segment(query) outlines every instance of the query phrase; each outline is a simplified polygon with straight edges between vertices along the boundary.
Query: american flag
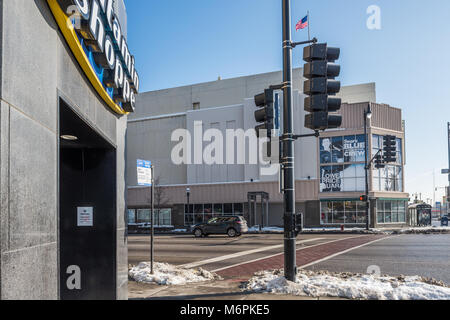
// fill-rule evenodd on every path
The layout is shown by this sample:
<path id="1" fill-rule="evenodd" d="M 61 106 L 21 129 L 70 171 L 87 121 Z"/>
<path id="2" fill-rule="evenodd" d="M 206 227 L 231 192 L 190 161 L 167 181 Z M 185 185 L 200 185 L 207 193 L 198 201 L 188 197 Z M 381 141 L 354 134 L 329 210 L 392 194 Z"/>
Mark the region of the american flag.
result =
<path id="1" fill-rule="evenodd" d="M 297 23 L 296 27 L 296 31 L 301 30 L 299 29 L 303 29 L 307 27 L 308 27 L 308 16 L 305 16 L 302 20 Z"/>

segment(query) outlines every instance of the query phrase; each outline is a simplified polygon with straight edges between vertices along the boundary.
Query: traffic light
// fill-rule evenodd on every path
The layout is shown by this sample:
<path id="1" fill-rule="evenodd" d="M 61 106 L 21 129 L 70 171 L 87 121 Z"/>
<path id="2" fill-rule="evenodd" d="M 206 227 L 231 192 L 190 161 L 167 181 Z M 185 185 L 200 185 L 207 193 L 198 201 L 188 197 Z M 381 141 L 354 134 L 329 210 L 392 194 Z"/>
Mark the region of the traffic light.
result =
<path id="1" fill-rule="evenodd" d="M 385 168 L 385 164 L 384 164 L 382 155 L 380 154 L 378 154 L 375 158 L 375 168 L 377 169 L 381 169 Z"/>
<path id="2" fill-rule="evenodd" d="M 322 44 L 314 44 L 304 48 L 303 60 L 307 62 L 304 66 L 304 77 L 308 79 L 304 83 L 304 94 L 309 96 L 305 98 L 305 111 L 311 113 L 305 116 L 305 127 L 315 131 L 335 128 L 339 128 L 342 123 L 342 117 L 339 115 L 329 115 L 329 113 L 340 111 L 342 102 L 340 98 L 330 97 L 340 92 L 341 86 L 341 82 L 334 79 L 340 75 L 340 66 L 334 63 L 340 57 L 340 49 L 330 47 L 326 43 Z"/>
<path id="3" fill-rule="evenodd" d="M 269 140 L 267 144 L 267 153 L 268 157 L 271 157 L 272 153 L 271 145 L 272 141 L 272 132 L 275 128 L 275 123 L 274 119 L 275 115 L 274 102 L 274 89 L 266 89 L 264 93 L 255 96 L 254 100 L 257 107 L 261 109 L 255 111 L 255 119 L 258 124 L 255 128 L 257 137 L 260 138 L 260 130 L 266 130 L 267 134 L 267 137 Z"/>
<path id="4" fill-rule="evenodd" d="M 395 163 L 397 160 L 397 156 L 396 137 L 394 136 L 386 136 L 384 137 L 383 148 L 384 153 L 383 155 L 383 159 L 384 163 Z"/>
<path id="5" fill-rule="evenodd" d="M 259 138 L 260 130 L 267 130 L 267 134 L 269 139 L 271 138 L 272 132 L 275 128 L 274 127 L 274 89 L 266 89 L 264 93 L 255 96 L 255 103 L 259 110 L 255 111 L 255 120 L 259 125 L 255 127 L 256 133 Z"/>
<path id="6" fill-rule="evenodd" d="M 360 197 L 360 201 L 363 202 L 368 202 L 368 197 L 365 195 L 363 195 Z"/>

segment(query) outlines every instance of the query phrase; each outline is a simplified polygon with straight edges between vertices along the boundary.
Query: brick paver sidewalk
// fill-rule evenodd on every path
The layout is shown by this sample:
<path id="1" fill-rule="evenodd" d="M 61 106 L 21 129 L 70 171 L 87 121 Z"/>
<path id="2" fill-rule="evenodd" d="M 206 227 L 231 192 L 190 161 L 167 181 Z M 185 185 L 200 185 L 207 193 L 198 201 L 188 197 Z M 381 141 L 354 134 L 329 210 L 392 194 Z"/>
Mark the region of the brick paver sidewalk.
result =
<path id="1" fill-rule="evenodd" d="M 297 261 L 297 266 L 301 267 L 325 258 L 368 243 L 386 238 L 386 235 L 371 235 L 369 236 L 358 236 L 335 241 L 301 249 L 298 250 L 296 255 Z M 234 278 L 243 279 L 248 279 L 256 272 L 267 270 L 280 269 L 284 268 L 284 253 L 276 256 L 240 265 L 219 271 L 217 273 L 226 279 Z"/>

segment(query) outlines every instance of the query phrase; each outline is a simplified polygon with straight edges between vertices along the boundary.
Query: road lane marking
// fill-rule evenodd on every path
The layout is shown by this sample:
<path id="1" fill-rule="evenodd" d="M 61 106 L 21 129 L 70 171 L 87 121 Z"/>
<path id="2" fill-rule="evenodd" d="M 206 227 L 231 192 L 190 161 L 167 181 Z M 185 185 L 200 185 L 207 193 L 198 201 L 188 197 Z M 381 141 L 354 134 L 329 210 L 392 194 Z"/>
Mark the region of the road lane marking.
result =
<path id="1" fill-rule="evenodd" d="M 180 267 L 185 268 L 193 268 L 213 263 L 231 259 L 243 256 L 261 252 L 267 251 L 284 247 L 283 243 L 282 245 L 278 245 L 250 250 L 236 253 L 228 255 L 218 257 L 205 260 L 192 263 L 185 264 L 180 266 Z M 297 245 L 315 241 L 322 240 L 325 238 L 312 238 L 314 239 L 309 239 L 301 241 L 296 242 Z"/>
<path id="2" fill-rule="evenodd" d="M 213 272 L 219 272 L 224 270 L 229 269 L 243 265 L 268 259 L 278 256 L 284 255 L 284 253 L 280 253 L 268 256 L 267 256 L 249 261 L 244 262 L 229 266 L 214 270 L 210 271 Z M 310 246 L 303 248 L 297 249 L 296 252 L 311 248 L 336 242 L 341 241 L 357 238 L 361 237 L 363 236 L 351 236 L 353 237 L 349 237 L 341 239 L 334 240 Z M 285 245 L 281 245 L 282 248 Z"/>
<path id="3" fill-rule="evenodd" d="M 311 266 L 331 259 L 344 254 L 363 247 L 370 245 L 377 242 L 393 238 L 399 236 L 392 236 L 390 237 L 386 237 L 369 242 L 352 248 L 344 250 L 344 251 L 336 253 L 326 257 L 310 263 L 302 266 L 298 267 L 300 269 L 304 269 Z"/>

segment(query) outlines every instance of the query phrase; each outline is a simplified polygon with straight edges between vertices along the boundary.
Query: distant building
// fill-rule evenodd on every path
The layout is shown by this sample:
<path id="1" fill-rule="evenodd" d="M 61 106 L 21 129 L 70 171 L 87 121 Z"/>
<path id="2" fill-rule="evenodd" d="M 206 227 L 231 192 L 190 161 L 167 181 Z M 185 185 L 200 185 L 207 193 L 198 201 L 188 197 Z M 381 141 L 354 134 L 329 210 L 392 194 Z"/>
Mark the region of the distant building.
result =
<path id="1" fill-rule="evenodd" d="M 188 130 L 194 137 L 196 122 L 202 121 L 203 130 L 214 128 L 220 130 L 225 137 L 227 129 L 253 129 L 256 124 L 254 117 L 255 106 L 253 97 L 269 86 L 280 82 L 282 78 L 281 71 L 143 93 L 137 97 L 137 112 L 129 117 L 127 143 L 127 172 L 129 223 L 149 222 L 148 189 L 136 186 L 136 159 L 150 160 L 155 164 L 156 174 L 166 198 L 157 217 L 167 225 L 182 227 L 205 221 L 214 216 L 235 214 L 244 215 L 251 225 L 258 224 L 283 225 L 283 197 L 280 192 L 278 172 L 270 176 L 261 175 L 261 165 L 225 165 L 188 164 L 176 165 L 171 162 L 171 152 L 176 143 L 171 141 L 172 132 L 180 128 Z M 375 154 L 382 145 L 382 136 L 387 134 L 397 136 L 398 162 L 382 170 L 373 170 L 370 175 L 371 219 L 373 226 L 407 225 L 407 204 L 409 197 L 404 188 L 404 164 L 405 138 L 401 110 L 384 104 L 376 104 L 375 83 L 343 87 L 340 94 L 344 102 L 341 112 L 343 119 L 343 128 L 323 132 L 320 139 L 310 138 L 297 141 L 295 145 L 296 210 L 305 214 L 306 227 L 350 226 L 363 226 L 365 222 L 365 205 L 358 200 L 365 190 L 363 113 L 370 103 L 374 114 L 369 127 L 369 149 Z M 302 69 L 294 69 L 294 112 L 295 132 L 299 134 L 312 133 L 304 127 L 303 88 Z M 269 194 L 269 213 L 267 217 L 249 215 L 248 192 L 265 192 Z M 190 201 L 188 207 L 186 191 L 190 187 Z M 258 213 L 262 209 L 258 203 Z"/>

